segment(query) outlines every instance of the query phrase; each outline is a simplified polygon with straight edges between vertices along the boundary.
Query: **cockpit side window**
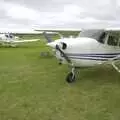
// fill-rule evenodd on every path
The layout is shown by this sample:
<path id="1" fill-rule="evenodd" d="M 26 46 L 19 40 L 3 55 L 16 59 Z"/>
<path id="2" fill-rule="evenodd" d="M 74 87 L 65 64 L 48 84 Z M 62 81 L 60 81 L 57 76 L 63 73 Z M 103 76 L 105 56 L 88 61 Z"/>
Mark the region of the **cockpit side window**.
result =
<path id="1" fill-rule="evenodd" d="M 110 34 L 108 40 L 108 45 L 115 46 L 120 46 L 118 44 L 119 40 L 119 36 L 115 34 Z"/>

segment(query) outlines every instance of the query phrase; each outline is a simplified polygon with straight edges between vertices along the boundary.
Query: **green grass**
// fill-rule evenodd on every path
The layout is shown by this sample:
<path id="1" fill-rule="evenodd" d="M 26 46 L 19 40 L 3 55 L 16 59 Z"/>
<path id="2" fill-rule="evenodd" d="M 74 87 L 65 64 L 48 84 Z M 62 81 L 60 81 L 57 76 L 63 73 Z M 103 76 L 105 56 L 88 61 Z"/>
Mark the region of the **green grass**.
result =
<path id="1" fill-rule="evenodd" d="M 1 47 L 0 50 L 0 120 L 119 120 L 120 118 L 120 75 L 110 66 L 104 66 L 88 69 L 81 69 L 79 74 L 78 79 L 75 83 L 71 84 L 66 83 L 65 77 L 69 70 L 66 65 L 58 66 L 57 60 L 53 57 L 40 57 L 40 52 L 45 51 L 50 51 L 50 49 L 45 46 L 44 42 L 38 42 L 32 43 L 24 44 L 17 48 L 7 48 Z"/>

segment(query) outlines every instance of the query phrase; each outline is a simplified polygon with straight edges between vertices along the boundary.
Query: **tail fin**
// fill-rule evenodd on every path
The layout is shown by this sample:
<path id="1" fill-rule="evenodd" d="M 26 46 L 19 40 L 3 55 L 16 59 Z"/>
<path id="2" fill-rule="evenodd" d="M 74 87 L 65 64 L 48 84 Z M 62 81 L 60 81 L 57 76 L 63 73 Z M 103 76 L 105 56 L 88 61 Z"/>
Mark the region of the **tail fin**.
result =
<path id="1" fill-rule="evenodd" d="M 47 41 L 49 43 L 53 41 L 47 34 L 46 32 L 43 32 L 43 34 Z"/>

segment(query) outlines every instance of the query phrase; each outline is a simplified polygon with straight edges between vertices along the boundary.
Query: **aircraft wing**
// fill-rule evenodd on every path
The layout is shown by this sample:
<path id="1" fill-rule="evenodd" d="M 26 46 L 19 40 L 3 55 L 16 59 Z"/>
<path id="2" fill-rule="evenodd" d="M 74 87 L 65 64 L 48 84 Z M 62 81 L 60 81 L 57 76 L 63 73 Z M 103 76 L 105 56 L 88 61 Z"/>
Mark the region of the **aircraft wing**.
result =
<path id="1" fill-rule="evenodd" d="M 81 31 L 82 29 L 81 28 L 77 29 L 73 28 L 34 28 L 34 31 L 50 31 L 54 32 L 63 31 Z"/>
<path id="2" fill-rule="evenodd" d="M 39 39 L 34 39 L 32 40 L 16 40 L 12 42 L 16 43 L 20 43 L 29 42 L 33 42 L 41 40 Z"/>
<path id="3" fill-rule="evenodd" d="M 56 34 L 60 36 L 60 38 L 62 38 L 66 36 L 75 35 L 73 36 L 78 36 L 78 35 L 81 31 L 82 29 L 81 28 L 77 29 L 72 29 L 74 28 L 68 29 L 70 28 L 66 29 L 65 28 L 61 29 L 63 28 L 53 29 L 55 28 L 51 29 L 53 28 L 42 29 L 38 28 L 34 28 L 34 31 L 39 32 L 46 32 L 50 34 Z"/>

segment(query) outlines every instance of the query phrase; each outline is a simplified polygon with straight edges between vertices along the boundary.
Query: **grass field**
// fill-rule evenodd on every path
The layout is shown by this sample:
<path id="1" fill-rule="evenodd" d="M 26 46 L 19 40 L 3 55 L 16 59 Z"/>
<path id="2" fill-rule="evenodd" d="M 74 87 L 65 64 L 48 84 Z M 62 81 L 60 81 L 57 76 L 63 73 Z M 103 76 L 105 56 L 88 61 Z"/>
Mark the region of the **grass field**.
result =
<path id="1" fill-rule="evenodd" d="M 71 84 L 66 83 L 65 79 L 66 73 L 67 75 L 69 68 L 65 65 L 59 67 L 57 60 L 53 57 L 40 57 L 40 52 L 45 51 L 49 51 L 49 48 L 45 47 L 44 42 L 38 42 L 32 43 L 24 44 L 17 48 L 5 48 L 1 47 L 0 50 L 0 120 L 120 120 L 120 75 L 110 66 L 104 66 L 88 69 L 81 70 L 78 79 L 75 83 Z"/>

